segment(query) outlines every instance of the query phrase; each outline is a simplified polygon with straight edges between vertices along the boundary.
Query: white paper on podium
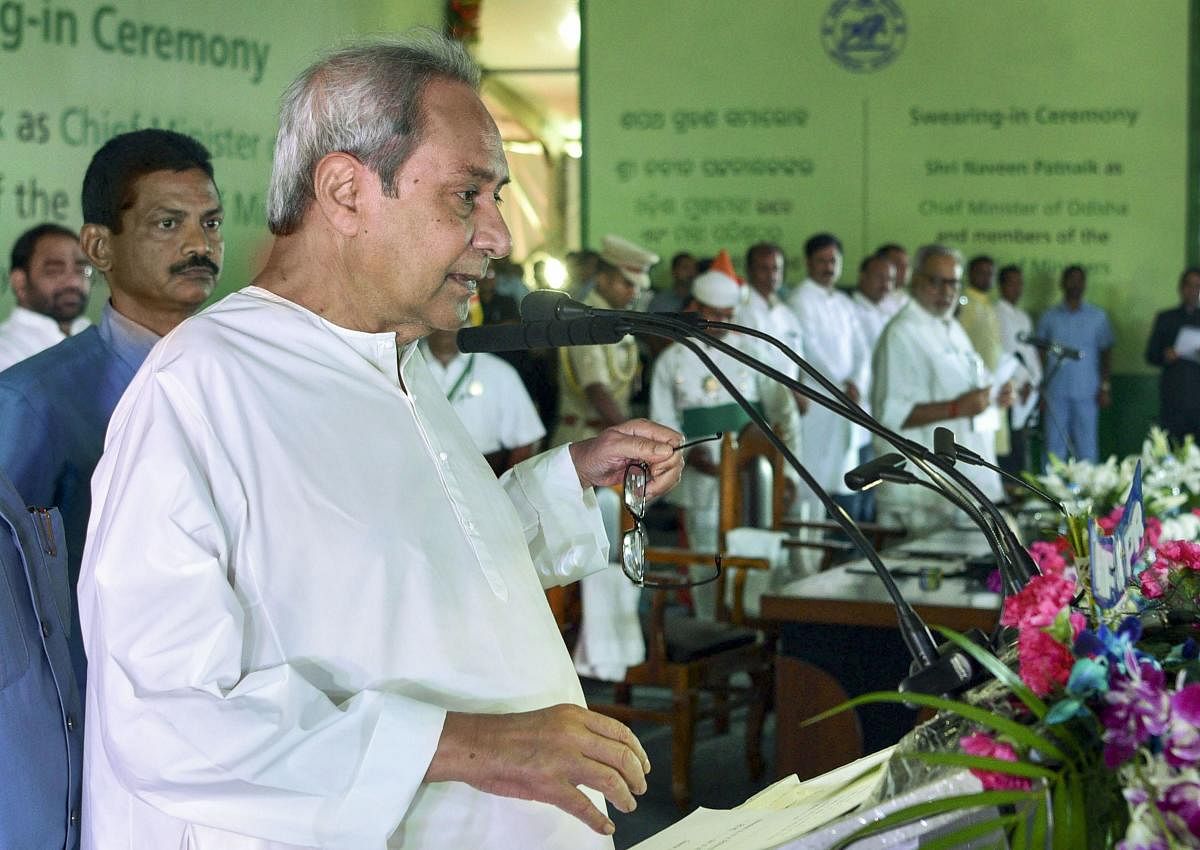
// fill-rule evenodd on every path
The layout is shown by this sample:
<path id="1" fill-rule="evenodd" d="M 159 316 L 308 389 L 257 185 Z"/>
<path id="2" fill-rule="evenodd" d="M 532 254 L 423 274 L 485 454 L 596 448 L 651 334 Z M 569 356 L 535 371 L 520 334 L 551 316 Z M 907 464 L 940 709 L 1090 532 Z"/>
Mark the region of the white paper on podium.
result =
<path id="1" fill-rule="evenodd" d="M 700 808 L 670 827 L 636 846 L 633 850 L 767 850 L 805 834 L 852 810 L 868 798 L 876 779 L 876 769 L 885 763 L 894 748 L 887 748 L 803 783 L 794 775 L 779 781 L 732 810 L 715 810 Z"/>
<path id="2" fill-rule="evenodd" d="M 657 835 L 637 845 L 633 850 L 828 850 L 867 824 L 908 806 L 937 799 L 978 793 L 982 786 L 968 771 L 957 771 L 931 783 L 894 797 L 868 810 L 846 814 L 868 798 L 877 781 L 876 770 L 892 752 L 890 748 L 802 784 L 793 776 L 772 786 L 735 810 L 709 810 L 701 808 Z M 849 850 L 914 850 L 968 825 L 994 821 L 998 815 L 994 808 L 977 808 L 928 817 L 852 842 Z M 992 850 L 1008 847 L 1001 826 L 962 846 Z M 762 810 L 758 806 L 789 806 L 781 810 Z"/>
<path id="3" fill-rule="evenodd" d="M 1187 326 L 1180 328 L 1173 346 L 1179 357 L 1200 361 L 1200 328 Z"/>

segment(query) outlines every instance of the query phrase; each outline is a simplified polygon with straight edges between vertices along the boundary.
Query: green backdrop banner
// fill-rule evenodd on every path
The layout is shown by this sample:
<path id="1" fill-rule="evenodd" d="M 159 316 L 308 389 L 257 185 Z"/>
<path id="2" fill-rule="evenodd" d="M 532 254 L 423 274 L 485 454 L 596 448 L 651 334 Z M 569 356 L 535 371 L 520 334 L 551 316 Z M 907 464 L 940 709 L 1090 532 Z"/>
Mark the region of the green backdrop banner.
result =
<path id="1" fill-rule="evenodd" d="M 760 238 L 780 242 L 790 259 L 789 282 L 803 278 L 802 242 L 815 231 L 832 230 L 846 245 L 845 285 L 853 282 L 860 257 L 885 241 L 914 246 L 934 239 L 1025 267 L 1028 307 L 1034 314 L 1059 299 L 1058 278 L 1064 265 L 1081 262 L 1089 271 L 1089 298 L 1110 311 L 1118 338 L 1116 360 L 1123 372 L 1145 373 L 1141 355 L 1154 311 L 1171 305 L 1186 257 L 1189 3 L 1132 4 L 1114 0 L 1073 0 L 1041 5 L 1013 0 L 966 4 L 925 0 L 762 0 L 751 4 L 698 0 L 661 0 L 651 16 L 638 0 L 590 0 L 584 4 L 585 243 L 595 245 L 609 231 L 623 234 L 667 257 L 679 249 L 706 255 L 727 247 L 739 263 L 746 247 Z"/>
<path id="2" fill-rule="evenodd" d="M 5 258 L 18 233 L 45 219 L 73 228 L 80 227 L 79 196 L 83 173 L 94 151 L 115 134 L 144 127 L 163 127 L 194 135 L 210 148 L 226 212 L 226 261 L 220 293 L 243 286 L 269 240 L 265 225 L 265 190 L 270 170 L 278 97 L 290 79 L 322 49 L 358 32 L 403 30 L 418 24 L 440 26 L 443 12 L 440 0 L 342 0 L 336 4 L 309 0 L 216 0 L 203 4 L 156 0 L 22 2 L 0 1 L 0 73 L 6 81 L 0 99 L 0 246 Z M 11 310 L 13 298 L 6 291 L 0 299 L 0 318 Z M 102 285 L 94 295 L 89 312 L 97 313 L 103 301 Z"/>

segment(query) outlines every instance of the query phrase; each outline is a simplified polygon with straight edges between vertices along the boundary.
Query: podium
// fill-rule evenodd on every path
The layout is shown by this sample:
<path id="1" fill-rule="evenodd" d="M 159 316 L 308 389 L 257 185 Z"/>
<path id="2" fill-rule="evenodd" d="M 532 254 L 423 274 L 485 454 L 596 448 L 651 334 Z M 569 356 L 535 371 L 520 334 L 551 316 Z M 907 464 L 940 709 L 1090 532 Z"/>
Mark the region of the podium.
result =
<path id="1" fill-rule="evenodd" d="M 850 695 L 833 664 L 823 664 L 782 654 L 776 658 L 775 703 L 776 715 L 776 777 L 795 773 L 802 779 L 816 776 L 863 755 L 863 729 L 852 710 L 808 727 L 802 721 L 848 700 Z M 975 627 L 990 633 L 998 620 L 1001 595 L 983 589 L 964 569 L 965 556 L 977 555 L 980 547 L 986 548 L 981 535 L 956 529 L 951 529 L 884 551 L 883 556 L 900 589 L 926 623 L 965 632 Z M 838 664 L 855 665 L 855 651 L 870 653 L 852 643 L 855 633 L 876 635 L 887 629 L 899 644 L 895 609 L 876 575 L 865 560 L 849 562 L 790 583 L 762 599 L 761 614 L 785 630 L 789 624 L 803 624 L 806 629 L 828 627 L 844 637 L 844 654 L 839 650 Z M 907 658 L 901 649 L 896 669 L 855 692 L 894 690 L 907 673 Z M 936 587 L 920 576 L 932 568 L 938 572 Z"/>

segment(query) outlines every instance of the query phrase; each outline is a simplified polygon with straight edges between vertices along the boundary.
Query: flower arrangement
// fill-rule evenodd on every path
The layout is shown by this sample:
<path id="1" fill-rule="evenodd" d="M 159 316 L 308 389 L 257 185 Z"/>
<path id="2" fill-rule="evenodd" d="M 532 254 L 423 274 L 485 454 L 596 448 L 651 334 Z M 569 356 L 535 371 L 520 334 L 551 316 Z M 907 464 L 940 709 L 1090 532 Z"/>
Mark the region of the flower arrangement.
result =
<path id="1" fill-rule="evenodd" d="M 1147 512 L 1153 515 L 1167 516 L 1176 511 L 1191 511 L 1200 507 L 1200 450 L 1189 435 L 1179 446 L 1172 446 L 1164 430 L 1154 426 L 1145 440 L 1140 453 L 1127 456 L 1119 461 L 1114 455 L 1099 465 L 1084 461 L 1063 461 L 1051 455 L 1048 471 L 1041 475 L 1028 474 L 1031 481 L 1065 504 L 1089 503 L 1095 515 L 1104 515 L 1122 504 L 1127 497 L 1135 466 L 1140 461 L 1143 467 L 1143 482 Z M 1199 522 L 1192 533 L 1200 532 Z"/>
<path id="2" fill-rule="evenodd" d="M 1174 540 L 1161 542 L 1148 532 L 1139 570 L 1122 603 L 1111 613 L 1077 607 L 1087 593 L 1060 542 L 1030 547 L 1043 572 L 1005 602 L 1000 624 L 1016 629 L 1019 685 L 1032 697 L 1017 714 L 1053 742 L 1066 736 L 1081 750 L 1098 749 L 1103 772 L 1098 775 L 1125 799 L 1127 811 L 1117 813 L 1107 829 L 1084 846 L 1114 846 L 1120 850 L 1153 850 L 1200 845 L 1200 650 L 1192 634 L 1200 588 L 1200 543 Z M 1046 763 L 1045 741 L 1031 743 L 996 732 L 977 731 L 960 739 L 962 752 L 996 763 Z M 1033 778 L 993 766 L 971 768 L 987 790 L 1034 790 Z M 1166 639 L 1143 631 L 1145 614 L 1160 614 L 1166 622 L 1185 621 L 1184 632 Z"/>
<path id="3" fill-rule="evenodd" d="M 1132 565 L 1114 599 L 1093 595 L 1095 539 L 1090 547 L 1064 534 L 1028 547 L 1041 573 L 1005 600 L 1000 619 L 1008 646 L 999 658 L 954 632 L 942 631 L 996 679 L 960 701 L 909 694 L 870 694 L 849 704 L 902 700 L 957 715 L 967 724 L 955 751 L 906 753 L 906 757 L 934 764 L 968 769 L 981 781 L 983 792 L 908 808 L 863 829 L 856 837 L 909 819 L 980 805 L 997 806 L 998 818 L 985 826 L 1005 828 L 1012 848 L 1114 848 L 1118 850 L 1169 850 L 1200 846 L 1200 576 L 1200 519 L 1195 504 L 1200 498 L 1200 453 L 1190 441 L 1174 450 L 1154 431 L 1129 469 L 1145 464 L 1145 478 L 1124 479 L 1125 462 L 1112 459 L 1103 465 L 1059 464 L 1038 482 L 1057 496 L 1086 495 L 1100 511 L 1092 534 L 1122 535 L 1126 510 L 1141 515 L 1140 489 L 1145 506 L 1174 512 L 1173 516 L 1145 516 L 1135 551 L 1121 553 Z M 966 839 L 976 825 L 944 838 L 946 848 Z M 1133 489 L 1136 508 L 1121 504 Z"/>

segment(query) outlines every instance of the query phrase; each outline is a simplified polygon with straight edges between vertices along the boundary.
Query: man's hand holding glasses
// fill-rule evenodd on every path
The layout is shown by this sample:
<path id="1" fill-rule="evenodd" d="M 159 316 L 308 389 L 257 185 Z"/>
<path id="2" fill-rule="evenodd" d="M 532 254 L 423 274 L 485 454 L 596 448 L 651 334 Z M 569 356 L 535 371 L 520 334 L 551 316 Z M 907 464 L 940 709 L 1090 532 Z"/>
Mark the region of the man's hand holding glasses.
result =
<path id="1" fill-rule="evenodd" d="M 625 532 L 622 538 L 622 567 L 625 574 L 636 586 L 652 589 L 678 589 L 711 583 L 719 577 L 721 570 L 721 554 L 714 555 L 713 573 L 698 580 L 646 577 L 646 551 L 648 544 L 648 535 L 644 520 L 646 507 L 650 499 L 652 476 L 650 468 L 645 462 L 637 461 L 628 464 L 625 470 L 623 485 L 623 505 L 634 520 L 634 527 Z M 712 435 L 681 443 L 675 447 L 674 453 L 680 455 L 682 450 L 697 444 L 721 439 L 722 433 Z"/>

